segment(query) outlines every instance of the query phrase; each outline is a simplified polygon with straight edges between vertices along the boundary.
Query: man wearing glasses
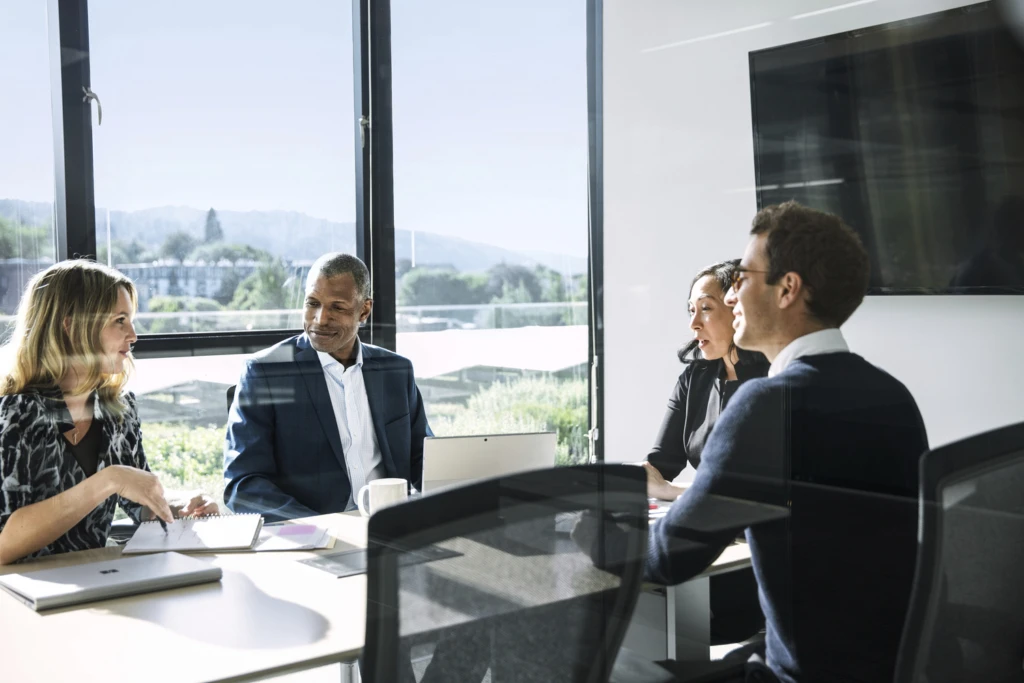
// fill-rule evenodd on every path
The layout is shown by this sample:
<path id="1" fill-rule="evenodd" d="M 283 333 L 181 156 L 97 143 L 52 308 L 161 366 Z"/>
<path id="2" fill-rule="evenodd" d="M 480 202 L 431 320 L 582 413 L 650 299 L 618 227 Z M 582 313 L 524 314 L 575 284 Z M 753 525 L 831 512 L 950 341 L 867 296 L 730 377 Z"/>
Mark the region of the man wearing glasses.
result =
<path id="1" fill-rule="evenodd" d="M 647 578 L 664 584 L 679 584 L 704 570 L 733 539 L 733 530 L 701 535 L 696 543 L 692 530 L 700 518 L 707 519 L 715 496 L 725 496 L 789 506 L 789 518 L 749 527 L 746 531 L 766 622 L 765 653 L 745 664 L 747 671 L 758 668 L 762 677 L 790 683 L 822 680 L 891 681 L 915 566 L 919 456 L 927 449 L 927 439 L 918 407 L 905 385 L 850 351 L 839 329 L 861 303 L 868 287 L 869 258 L 855 233 L 837 217 L 789 202 L 761 210 L 754 219 L 750 240 L 725 302 L 733 307 L 735 342 L 741 348 L 763 352 L 772 364 L 767 378 L 748 381 L 736 392 L 708 440 L 692 485 L 651 529 L 646 564 Z M 662 664 L 682 674 L 688 670 L 684 662 Z M 720 680 L 745 680 L 735 671 Z"/>

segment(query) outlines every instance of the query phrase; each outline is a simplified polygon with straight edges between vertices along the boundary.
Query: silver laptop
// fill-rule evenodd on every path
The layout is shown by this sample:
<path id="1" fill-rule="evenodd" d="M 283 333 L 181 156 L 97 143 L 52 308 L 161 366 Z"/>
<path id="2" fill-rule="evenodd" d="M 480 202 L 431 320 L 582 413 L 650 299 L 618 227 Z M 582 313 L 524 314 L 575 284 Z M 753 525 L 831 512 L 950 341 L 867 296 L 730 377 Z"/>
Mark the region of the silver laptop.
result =
<path id="1" fill-rule="evenodd" d="M 555 466 L 556 440 L 555 431 L 523 434 L 484 435 L 449 437 L 429 437 L 424 440 L 423 453 L 423 493 L 428 494 L 448 487 L 465 484 L 473 481 L 530 470 L 548 468 Z"/>
<path id="2" fill-rule="evenodd" d="M 61 567 L 0 576 L 0 587 L 36 611 L 40 611 L 130 595 L 156 591 L 221 580 L 222 570 L 209 562 L 171 552 L 78 565 Z"/>

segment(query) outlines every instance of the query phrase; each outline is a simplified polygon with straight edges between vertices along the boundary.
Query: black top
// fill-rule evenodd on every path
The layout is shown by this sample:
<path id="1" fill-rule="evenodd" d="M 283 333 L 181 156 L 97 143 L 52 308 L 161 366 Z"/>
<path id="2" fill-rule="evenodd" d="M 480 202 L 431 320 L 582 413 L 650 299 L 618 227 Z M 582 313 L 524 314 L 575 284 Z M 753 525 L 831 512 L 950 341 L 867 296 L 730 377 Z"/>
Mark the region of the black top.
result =
<path id="1" fill-rule="evenodd" d="M 72 444 L 62 435 L 75 426 L 58 387 L 26 390 L 23 394 L 0 395 L 0 532 L 17 509 L 48 499 L 86 480 L 88 461 L 82 465 L 72 451 Z M 126 393 L 120 399 L 126 406 L 121 416 L 113 414 L 94 396 L 93 424 L 86 437 L 99 439 L 95 469 L 100 470 L 111 465 L 123 465 L 145 470 L 149 469 L 143 450 L 140 425 L 134 395 Z M 120 506 L 137 523 L 142 506 L 115 494 L 103 501 L 63 535 L 48 545 L 26 556 L 22 561 L 53 554 L 104 547 L 116 506 Z"/>
<path id="2" fill-rule="evenodd" d="M 89 428 L 76 444 L 69 441 L 67 446 L 87 477 L 96 474 L 100 453 L 106 450 L 106 444 L 103 435 L 102 425 L 98 424 L 95 418 L 91 422 Z"/>
<path id="3" fill-rule="evenodd" d="M 790 518 L 746 529 L 766 625 L 766 661 L 780 681 L 891 681 L 915 569 L 917 542 L 918 460 L 927 449 L 927 437 L 917 405 L 905 385 L 853 353 L 843 352 L 800 357 L 776 377 L 749 381 L 734 396 L 704 448 L 702 463 L 690 488 L 650 530 L 646 577 L 663 584 L 679 584 L 704 570 L 733 539 L 732 532 L 703 534 L 697 544 L 690 529 L 713 508 L 717 495 L 790 506 Z"/>
<path id="4" fill-rule="evenodd" d="M 767 376 L 770 365 L 761 353 L 751 353 L 735 365 L 738 380 L 726 381 L 726 369 L 723 359 L 709 361 L 701 359 L 688 362 L 677 382 L 656 440 L 647 460 L 658 469 L 666 480 L 671 481 L 686 467 L 687 462 L 696 469 L 706 442 L 721 412 L 742 383 L 750 379 Z"/>

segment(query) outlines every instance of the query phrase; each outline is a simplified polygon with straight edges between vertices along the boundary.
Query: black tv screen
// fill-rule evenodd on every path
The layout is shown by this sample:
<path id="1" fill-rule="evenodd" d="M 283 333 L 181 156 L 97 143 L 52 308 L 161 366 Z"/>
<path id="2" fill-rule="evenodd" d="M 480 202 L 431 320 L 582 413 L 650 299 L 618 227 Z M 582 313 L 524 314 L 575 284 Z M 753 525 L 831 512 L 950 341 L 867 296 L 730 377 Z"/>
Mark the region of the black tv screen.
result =
<path id="1" fill-rule="evenodd" d="M 991 2 L 750 53 L 750 66 L 758 208 L 792 199 L 839 215 L 859 233 L 871 256 L 871 293 L 1024 293 L 1024 52 L 1017 37 Z"/>

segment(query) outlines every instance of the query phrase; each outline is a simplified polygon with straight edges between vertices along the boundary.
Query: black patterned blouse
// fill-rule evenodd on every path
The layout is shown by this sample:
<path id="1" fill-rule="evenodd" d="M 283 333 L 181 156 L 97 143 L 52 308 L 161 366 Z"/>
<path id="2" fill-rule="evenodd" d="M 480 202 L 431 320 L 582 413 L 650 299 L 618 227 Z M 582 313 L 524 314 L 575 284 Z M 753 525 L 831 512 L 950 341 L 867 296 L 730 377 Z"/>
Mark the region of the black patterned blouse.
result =
<path id="1" fill-rule="evenodd" d="M 50 390 L 28 391 L 21 394 L 0 396 L 0 532 L 16 509 L 48 499 L 73 487 L 87 478 L 62 433 L 75 428 L 59 388 Z M 120 419 L 108 413 L 94 395 L 94 428 L 101 426 L 103 434 L 96 472 L 110 465 L 122 465 L 149 470 L 142 446 L 141 430 L 134 395 L 126 392 L 123 397 L 128 407 Z M 139 521 L 140 505 L 119 496 L 111 496 L 101 503 L 65 534 L 50 544 L 23 559 L 29 559 L 60 553 L 103 547 L 108 536 L 116 505 L 120 505 L 133 520 Z"/>

